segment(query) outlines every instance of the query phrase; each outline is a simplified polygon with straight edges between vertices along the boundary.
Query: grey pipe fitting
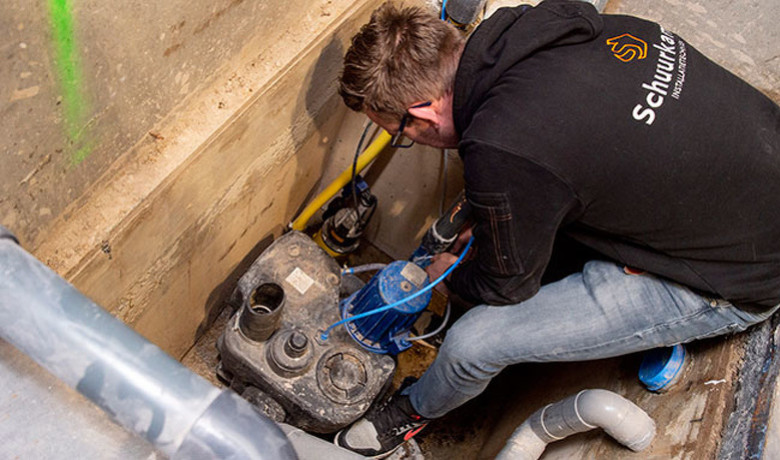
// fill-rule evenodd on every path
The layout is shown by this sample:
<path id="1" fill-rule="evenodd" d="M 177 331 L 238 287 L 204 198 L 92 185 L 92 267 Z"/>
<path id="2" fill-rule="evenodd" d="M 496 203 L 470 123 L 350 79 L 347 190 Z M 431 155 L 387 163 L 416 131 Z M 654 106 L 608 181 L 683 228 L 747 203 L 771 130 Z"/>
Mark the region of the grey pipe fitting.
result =
<path id="1" fill-rule="evenodd" d="M 546 406 L 533 414 L 515 430 L 503 449 L 496 458 L 502 460 L 523 460 L 538 459 L 548 443 L 562 439 L 572 434 L 588 431 L 597 428 L 601 428 L 620 443 L 635 451 L 641 451 L 649 446 L 655 435 L 655 423 L 644 411 L 630 401 L 615 393 L 605 390 L 596 389 L 582 391 L 561 401 Z"/>
<path id="2" fill-rule="evenodd" d="M 233 392 L 225 390 L 218 396 L 197 420 L 176 452 L 172 459 L 272 459 L 279 458 L 292 459 L 297 458 L 291 443 L 275 423 L 255 410 L 253 406 Z"/>
<path id="3" fill-rule="evenodd" d="M 167 455 L 176 458 L 222 458 L 295 459 L 295 452 L 280 428 L 260 414 L 247 402 L 230 392 L 217 389 L 94 303 L 15 243 L 6 231 L 0 230 L 0 317 L 0 337 L 15 346 L 68 385 L 87 397 L 128 430 L 136 433 Z"/>
<path id="4" fill-rule="evenodd" d="M 318 460 L 322 459 L 333 460 L 358 460 L 365 459 L 365 457 L 305 432 L 293 426 L 282 423 L 280 427 L 293 445 L 298 455 L 301 460 Z"/>

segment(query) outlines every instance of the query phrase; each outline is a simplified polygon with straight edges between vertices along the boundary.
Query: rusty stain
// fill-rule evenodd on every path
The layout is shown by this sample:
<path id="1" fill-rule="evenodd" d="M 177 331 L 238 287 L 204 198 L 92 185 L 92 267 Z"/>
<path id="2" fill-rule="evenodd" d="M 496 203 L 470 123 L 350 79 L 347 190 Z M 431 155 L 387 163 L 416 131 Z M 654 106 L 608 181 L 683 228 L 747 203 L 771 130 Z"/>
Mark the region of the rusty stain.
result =
<path id="1" fill-rule="evenodd" d="M 150 131 L 147 133 L 156 140 L 164 140 L 164 137 L 160 134 L 158 132 Z"/>
<path id="2" fill-rule="evenodd" d="M 242 0 L 232 0 L 227 6 L 214 13 L 197 27 L 195 29 L 193 33 L 196 35 L 198 34 L 207 28 L 210 27 L 213 22 L 218 19 L 231 9 L 244 1 Z"/>
<path id="3" fill-rule="evenodd" d="M 175 24 L 170 28 L 171 32 L 175 33 L 179 32 L 183 28 L 186 23 L 187 22 L 183 20 L 177 24 Z"/>
<path id="4" fill-rule="evenodd" d="M 183 43 L 180 42 L 173 45 L 166 49 L 163 54 L 164 57 L 168 57 L 171 54 L 177 51 L 183 47 Z"/>

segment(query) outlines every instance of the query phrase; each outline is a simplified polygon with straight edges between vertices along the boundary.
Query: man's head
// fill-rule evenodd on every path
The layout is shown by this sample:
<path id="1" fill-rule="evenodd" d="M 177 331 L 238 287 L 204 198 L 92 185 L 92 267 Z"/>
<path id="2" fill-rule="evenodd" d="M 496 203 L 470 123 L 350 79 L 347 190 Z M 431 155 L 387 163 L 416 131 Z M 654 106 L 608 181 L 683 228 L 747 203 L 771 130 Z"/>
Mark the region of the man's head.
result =
<path id="1" fill-rule="evenodd" d="M 418 142 L 439 147 L 453 147 L 458 144 L 452 120 L 452 91 L 456 72 L 464 41 L 462 34 L 450 24 L 440 20 L 425 9 L 418 7 L 396 7 L 388 3 L 376 10 L 369 21 L 352 40 L 351 46 L 346 55 L 340 82 L 340 92 L 347 106 L 356 111 L 364 112 L 375 122 L 392 133 L 398 132 L 403 118 L 406 117 L 403 134 Z"/>

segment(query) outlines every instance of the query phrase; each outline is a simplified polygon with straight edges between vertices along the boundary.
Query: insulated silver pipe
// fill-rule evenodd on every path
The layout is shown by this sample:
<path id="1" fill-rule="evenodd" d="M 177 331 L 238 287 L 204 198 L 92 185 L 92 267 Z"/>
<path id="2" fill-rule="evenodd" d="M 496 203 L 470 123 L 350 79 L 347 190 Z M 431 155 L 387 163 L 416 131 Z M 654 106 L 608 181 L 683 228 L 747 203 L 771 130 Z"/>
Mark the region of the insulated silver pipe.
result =
<path id="1" fill-rule="evenodd" d="M 634 451 L 641 451 L 649 446 L 655 435 L 655 423 L 644 411 L 630 401 L 615 393 L 601 389 L 585 390 L 556 403 L 548 405 L 533 414 L 515 430 L 503 449 L 495 459 L 500 460 L 530 460 L 539 458 L 548 443 L 562 439 L 572 434 L 602 428 L 617 441 Z"/>
<path id="2" fill-rule="evenodd" d="M 444 4 L 446 14 L 450 19 L 459 24 L 470 24 L 477 20 L 484 8 L 487 0 L 447 0 Z"/>
<path id="3" fill-rule="evenodd" d="M 90 399 L 120 424 L 147 440 L 168 456 L 178 458 L 295 459 L 295 452 L 280 428 L 231 391 L 221 391 L 188 369 L 87 298 L 47 267 L 21 248 L 6 229 L 0 226 L 0 336 L 30 357 L 64 382 Z"/>

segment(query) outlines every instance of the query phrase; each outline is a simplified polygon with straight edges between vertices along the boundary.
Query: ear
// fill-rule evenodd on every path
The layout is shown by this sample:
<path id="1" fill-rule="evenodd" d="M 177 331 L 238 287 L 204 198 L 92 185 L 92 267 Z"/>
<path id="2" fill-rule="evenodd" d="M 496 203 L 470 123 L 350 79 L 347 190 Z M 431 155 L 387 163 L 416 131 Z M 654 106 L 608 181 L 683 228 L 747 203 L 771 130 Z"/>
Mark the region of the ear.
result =
<path id="1" fill-rule="evenodd" d="M 408 109 L 408 113 L 417 119 L 425 121 L 432 125 L 437 126 L 441 125 L 441 116 L 438 109 L 438 101 L 432 101 L 432 103 L 426 104 L 426 101 L 421 101 L 413 104 Z"/>

